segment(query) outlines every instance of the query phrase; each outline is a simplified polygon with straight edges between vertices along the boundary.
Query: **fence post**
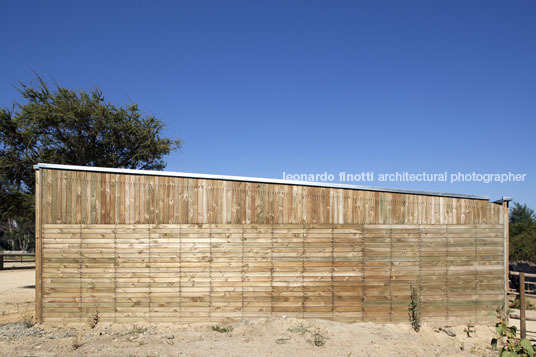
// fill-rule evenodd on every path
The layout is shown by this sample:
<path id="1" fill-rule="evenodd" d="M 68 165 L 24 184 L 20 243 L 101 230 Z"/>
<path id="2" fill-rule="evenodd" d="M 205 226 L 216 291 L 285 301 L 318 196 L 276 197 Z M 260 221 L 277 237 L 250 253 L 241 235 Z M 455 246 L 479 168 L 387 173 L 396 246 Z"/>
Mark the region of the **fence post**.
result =
<path id="1" fill-rule="evenodd" d="M 520 272 L 519 276 L 520 282 L 520 334 L 522 339 L 526 338 L 526 322 L 525 301 L 525 273 L 521 272 Z"/>

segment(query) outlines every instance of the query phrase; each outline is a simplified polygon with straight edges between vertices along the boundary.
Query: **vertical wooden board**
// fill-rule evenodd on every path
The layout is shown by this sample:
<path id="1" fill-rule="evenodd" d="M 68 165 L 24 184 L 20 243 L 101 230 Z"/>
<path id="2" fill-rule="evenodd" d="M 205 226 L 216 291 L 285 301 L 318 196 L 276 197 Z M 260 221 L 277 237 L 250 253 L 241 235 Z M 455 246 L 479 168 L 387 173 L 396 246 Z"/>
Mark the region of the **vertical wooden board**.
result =
<path id="1" fill-rule="evenodd" d="M 83 206 L 82 193 L 83 189 L 82 176 L 82 172 L 76 172 L 75 179 L 75 183 L 76 187 L 75 191 L 76 195 L 75 210 L 76 218 L 74 223 L 78 224 L 82 224 L 83 222 Z"/>
<path id="2" fill-rule="evenodd" d="M 167 214 L 166 210 L 167 206 L 165 203 L 167 184 L 166 177 L 160 176 L 155 176 L 155 194 L 156 208 L 154 224 L 158 224 L 167 223 Z"/>
<path id="3" fill-rule="evenodd" d="M 188 210 L 186 196 L 185 179 L 179 177 L 177 180 L 176 199 L 177 218 L 178 217 L 177 223 L 182 224 L 187 223 L 188 215 Z"/>
<path id="4" fill-rule="evenodd" d="M 239 199 L 240 205 L 239 216 L 238 223 L 240 224 L 244 224 L 247 220 L 248 209 L 247 194 L 247 186 L 245 182 L 239 182 L 240 200 Z"/>
<path id="5" fill-rule="evenodd" d="M 262 188 L 262 184 L 259 183 L 255 183 L 255 189 L 253 195 L 254 193 L 254 199 L 255 219 L 252 223 L 256 224 L 260 224 L 264 223 L 264 213 L 263 211 L 264 207 L 264 203 L 263 196 L 264 192 Z"/>
<path id="6" fill-rule="evenodd" d="M 207 200 L 208 207 L 207 218 L 208 222 L 214 224 L 220 223 L 218 215 L 219 213 L 218 207 L 219 205 L 221 196 L 220 191 L 220 185 L 219 181 L 210 181 L 209 183 L 210 187 L 210 191 Z"/>
<path id="7" fill-rule="evenodd" d="M 205 223 L 203 215 L 204 211 L 205 198 L 204 197 L 204 180 L 198 179 L 196 179 L 196 190 L 194 195 L 194 199 L 196 203 L 196 208 L 194 212 L 194 222 L 200 224 Z"/>
<path id="8" fill-rule="evenodd" d="M 275 220 L 276 212 L 276 203 L 275 196 L 274 185 L 268 185 L 267 190 L 267 198 L 265 202 L 266 203 L 265 208 L 266 206 L 266 217 L 267 219 L 265 223 L 268 224 L 273 224 Z"/>
<path id="9" fill-rule="evenodd" d="M 150 178 L 149 176 L 140 177 L 143 186 L 142 187 L 142 200 L 143 204 L 142 217 L 142 224 L 150 224 L 152 221 L 152 216 L 154 212 L 153 200 L 151 198 L 151 191 L 152 191 Z"/>
<path id="10" fill-rule="evenodd" d="M 83 224 L 90 224 L 92 216 L 91 209 L 91 181 L 89 172 L 84 172 L 83 177 L 83 186 L 82 190 L 83 194 L 82 200 L 83 210 Z"/>
<path id="11" fill-rule="evenodd" d="M 160 187 L 157 182 L 158 176 L 149 176 L 149 200 L 150 212 L 149 219 L 148 223 L 152 224 L 156 224 L 158 222 L 159 210 L 159 204 L 160 204 L 158 195 L 160 191 Z"/>
<path id="12" fill-rule="evenodd" d="M 192 179 L 188 179 L 188 191 L 187 195 L 188 203 L 188 223 L 198 223 L 197 218 L 197 200 L 198 202 L 197 195 L 198 191 L 197 186 L 197 180 Z"/>
<path id="13" fill-rule="evenodd" d="M 374 192 L 370 191 L 372 192 L 367 192 L 369 208 L 368 213 L 368 218 L 366 222 L 367 223 L 374 224 L 378 224 L 378 204 L 379 206 L 378 197 L 378 192 Z"/>
<path id="14" fill-rule="evenodd" d="M 179 214 L 177 201 L 176 196 L 177 198 L 177 186 L 175 180 L 172 178 L 170 178 L 168 184 L 168 197 L 166 197 L 167 201 L 168 220 L 168 224 L 178 224 L 178 218 Z"/>
<path id="15" fill-rule="evenodd" d="M 106 188 L 106 183 L 107 181 L 105 175 L 107 174 L 97 173 L 98 182 L 97 187 L 98 196 L 96 197 L 100 197 L 100 205 L 97 211 L 97 215 L 101 218 L 98 219 L 100 224 L 108 224 L 107 217 L 107 210 L 109 210 L 108 199 Z"/>
<path id="16" fill-rule="evenodd" d="M 42 308 L 43 306 L 42 293 L 42 230 L 41 232 L 42 224 L 42 212 L 43 208 L 42 195 L 42 170 L 35 170 L 35 225 L 36 223 L 35 232 L 35 318 L 39 324 L 43 322 Z"/>
<path id="17" fill-rule="evenodd" d="M 136 179 L 138 187 L 138 195 L 137 199 L 138 205 L 138 219 L 136 223 L 141 224 L 147 224 L 147 219 L 146 214 L 149 209 L 146 205 L 146 197 L 145 199 L 146 191 L 146 187 L 145 178 L 142 176 L 136 176 Z"/>
<path id="18" fill-rule="evenodd" d="M 130 175 L 126 177 L 125 188 L 125 196 L 126 194 L 125 200 L 128 200 L 129 203 L 128 218 L 124 224 L 136 224 L 136 209 L 137 207 L 136 202 L 137 188 L 135 184 L 134 175 Z"/>
<path id="19" fill-rule="evenodd" d="M 142 196 L 143 192 L 143 186 L 140 179 L 140 176 L 132 175 L 132 185 L 134 192 L 134 223 L 141 224 L 143 220 L 142 210 L 143 202 Z"/>
<path id="20" fill-rule="evenodd" d="M 107 220 L 105 220 L 107 204 L 106 200 L 105 179 L 102 173 L 96 173 L 96 194 L 98 205 L 96 208 L 97 223 L 101 224 L 105 224 Z"/>
<path id="21" fill-rule="evenodd" d="M 115 197 L 115 183 L 113 179 L 114 174 L 108 174 L 105 176 L 106 182 L 105 186 L 106 192 L 106 197 L 107 201 L 106 208 L 106 224 L 115 224 L 115 208 L 116 204 Z"/>
<path id="22" fill-rule="evenodd" d="M 45 169 L 41 169 L 39 170 L 41 177 L 41 183 L 42 197 L 42 201 L 41 206 L 42 204 L 43 211 L 41 215 L 42 220 L 42 224 L 48 224 L 52 222 L 51 213 L 52 196 L 51 193 L 51 179 L 50 175 L 49 170 Z"/>
<path id="23" fill-rule="evenodd" d="M 244 197 L 245 215 L 244 219 L 243 224 L 251 224 L 252 214 L 253 210 L 252 203 L 252 196 L 251 192 L 252 188 L 252 183 L 248 182 L 244 182 Z M 221 221 L 219 220 L 216 222 L 220 223 Z"/>
<path id="24" fill-rule="evenodd" d="M 106 220 L 107 224 L 115 224 L 116 209 L 116 205 L 119 202 L 116 202 L 115 189 L 115 183 L 114 176 L 116 175 L 110 174 L 106 174 L 106 193 L 108 202 L 106 212 Z"/>
<path id="25" fill-rule="evenodd" d="M 89 173 L 90 185 L 90 205 L 89 210 L 91 215 L 89 224 L 100 224 L 100 216 L 98 213 L 100 210 L 100 196 L 97 195 L 97 184 L 98 186 L 97 178 L 97 174 L 93 172 Z"/>
<path id="26" fill-rule="evenodd" d="M 284 191 L 284 199 L 283 216 L 284 216 L 283 220 L 283 224 L 289 224 L 293 223 L 292 210 L 293 212 L 293 187 L 291 186 L 285 186 Z"/>
<path id="27" fill-rule="evenodd" d="M 127 177 L 124 175 L 115 175 L 115 195 L 116 205 L 115 224 L 125 224 L 128 216 L 127 212 L 128 208 L 128 203 L 126 199 L 125 188 L 125 181 Z"/>
<path id="28" fill-rule="evenodd" d="M 66 195 L 66 171 L 58 171 L 58 177 L 57 175 L 58 183 L 58 190 L 57 192 L 59 201 L 57 215 L 56 223 L 59 224 L 66 223 L 65 217 L 66 215 L 66 208 L 67 204 Z"/>
<path id="29" fill-rule="evenodd" d="M 180 203 L 179 199 L 180 193 L 180 187 L 176 178 L 171 178 L 170 183 L 171 183 L 170 194 L 170 203 L 168 209 L 169 209 L 169 213 L 171 217 L 169 223 L 175 225 L 180 223 Z"/>
<path id="30" fill-rule="evenodd" d="M 50 196 L 51 205 L 50 218 L 50 223 L 58 224 L 57 223 L 57 206 L 62 202 L 57 198 L 59 198 L 58 193 L 58 186 L 57 171 L 55 170 L 50 170 L 50 179 L 51 183 Z"/>
<path id="31" fill-rule="evenodd" d="M 73 201 L 77 198 L 73 193 L 73 176 L 74 172 L 65 171 L 64 176 L 65 181 L 64 186 L 65 191 L 64 195 L 65 205 L 64 211 L 62 219 L 62 223 L 69 224 L 73 224 L 73 219 L 75 218 L 75 214 L 73 218 Z"/>
<path id="32" fill-rule="evenodd" d="M 239 196 L 239 192 L 237 191 L 237 187 L 238 183 L 236 182 L 230 182 L 229 185 L 229 189 L 231 193 L 230 197 L 229 206 L 230 223 L 233 224 L 237 224 L 238 222 L 238 214 Z"/>

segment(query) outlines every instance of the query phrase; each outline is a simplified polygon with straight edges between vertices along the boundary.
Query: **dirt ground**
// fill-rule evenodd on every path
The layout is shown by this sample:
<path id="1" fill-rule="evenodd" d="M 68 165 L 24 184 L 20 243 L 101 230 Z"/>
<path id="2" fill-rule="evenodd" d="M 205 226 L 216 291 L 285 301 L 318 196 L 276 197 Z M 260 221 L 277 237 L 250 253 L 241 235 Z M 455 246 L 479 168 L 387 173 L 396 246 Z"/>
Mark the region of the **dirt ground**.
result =
<path id="1" fill-rule="evenodd" d="M 0 270 L 0 356 L 198 356 L 412 356 L 496 356 L 497 352 L 489 348 L 490 339 L 495 336 L 494 326 L 475 326 L 476 332 L 469 338 L 464 330 L 467 326 L 456 326 L 448 329 L 457 335 L 451 338 L 446 332 L 424 325 L 419 333 L 414 332 L 409 324 L 384 324 L 362 323 L 348 324 L 319 320 L 275 319 L 265 319 L 216 325 L 223 330 L 214 331 L 215 324 L 168 325 L 124 325 L 100 323 L 92 330 L 88 324 L 68 327 L 52 327 L 44 325 L 24 326 L 24 317 L 30 317 L 33 311 L 35 270 Z"/>
<path id="2" fill-rule="evenodd" d="M 4 270 L 0 271 L 0 324 L 10 322 L 18 321 L 23 316 L 29 315 L 33 314 L 35 294 L 35 272 L 33 263 L 26 263 L 30 268 L 20 269 L 21 263 L 17 264 L 17 269 L 9 269 L 13 267 L 8 263 L 4 267 L 10 270 Z"/>

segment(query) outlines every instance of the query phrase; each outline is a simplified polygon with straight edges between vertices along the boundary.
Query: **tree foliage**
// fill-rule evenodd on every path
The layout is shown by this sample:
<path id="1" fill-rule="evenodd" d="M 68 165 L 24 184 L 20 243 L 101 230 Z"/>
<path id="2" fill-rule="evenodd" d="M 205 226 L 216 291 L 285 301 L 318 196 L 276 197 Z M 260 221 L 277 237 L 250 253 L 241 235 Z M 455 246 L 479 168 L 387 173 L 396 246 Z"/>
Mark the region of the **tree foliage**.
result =
<path id="1" fill-rule="evenodd" d="M 0 109 L 0 236 L 6 237 L 8 232 L 32 226 L 34 219 L 34 201 L 35 179 L 33 165 L 39 162 L 106 167 L 160 170 L 165 167 L 164 156 L 181 147 L 181 141 L 162 136 L 163 122 L 151 115 L 144 115 L 135 103 L 125 107 L 112 104 L 105 99 L 101 90 L 95 89 L 90 92 L 72 90 L 55 85 L 51 87 L 41 77 L 37 76 L 34 84 L 19 83 L 18 90 L 23 100 L 13 104 L 11 108 Z"/>
<path id="2" fill-rule="evenodd" d="M 514 203 L 510 211 L 510 259 L 512 262 L 519 261 L 526 261 L 536 263 L 536 213 L 525 204 Z"/>

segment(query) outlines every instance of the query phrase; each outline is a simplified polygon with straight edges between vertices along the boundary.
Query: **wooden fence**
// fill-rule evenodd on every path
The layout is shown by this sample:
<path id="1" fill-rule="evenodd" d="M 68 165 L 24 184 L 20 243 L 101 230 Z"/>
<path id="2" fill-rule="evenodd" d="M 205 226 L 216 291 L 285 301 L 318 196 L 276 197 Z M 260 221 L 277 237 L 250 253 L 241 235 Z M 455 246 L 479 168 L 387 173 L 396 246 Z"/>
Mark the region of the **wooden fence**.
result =
<path id="1" fill-rule="evenodd" d="M 394 322 L 407 321 L 411 286 L 417 287 L 422 295 L 422 319 L 433 323 L 484 322 L 488 313 L 504 302 L 505 284 L 505 226 L 501 206 L 482 200 L 477 200 L 310 187 L 225 182 L 193 179 L 40 169 L 38 173 L 37 316 L 41 321 L 56 323 L 85 321 L 98 310 L 101 320 L 124 322 L 193 322 L 272 317 L 322 318 L 343 321 L 373 321 Z"/>

